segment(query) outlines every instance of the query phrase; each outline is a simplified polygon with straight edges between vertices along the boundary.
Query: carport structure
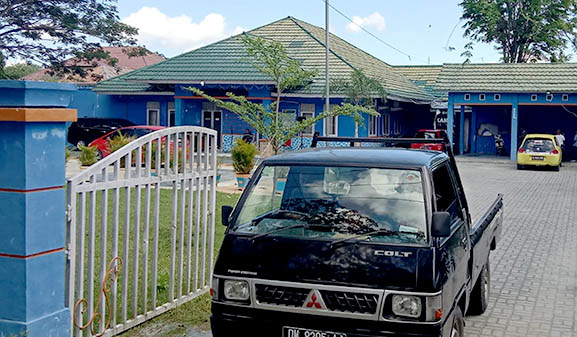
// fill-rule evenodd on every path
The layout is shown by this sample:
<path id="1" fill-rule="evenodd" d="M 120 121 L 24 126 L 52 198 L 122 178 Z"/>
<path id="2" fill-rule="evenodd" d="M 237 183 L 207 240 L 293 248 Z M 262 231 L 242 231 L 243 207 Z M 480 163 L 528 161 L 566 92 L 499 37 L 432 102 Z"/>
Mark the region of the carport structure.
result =
<path id="1" fill-rule="evenodd" d="M 519 143 L 524 133 L 554 133 L 559 129 L 567 136 L 567 142 L 571 141 L 577 129 L 577 63 L 531 63 L 527 64 L 445 64 L 437 80 L 438 89 L 448 92 L 448 112 L 447 129 L 454 132 L 448 132 L 449 137 L 459 154 L 496 154 L 495 139 L 497 135 L 503 139 L 505 152 L 509 153 L 511 160 L 515 160 Z"/>

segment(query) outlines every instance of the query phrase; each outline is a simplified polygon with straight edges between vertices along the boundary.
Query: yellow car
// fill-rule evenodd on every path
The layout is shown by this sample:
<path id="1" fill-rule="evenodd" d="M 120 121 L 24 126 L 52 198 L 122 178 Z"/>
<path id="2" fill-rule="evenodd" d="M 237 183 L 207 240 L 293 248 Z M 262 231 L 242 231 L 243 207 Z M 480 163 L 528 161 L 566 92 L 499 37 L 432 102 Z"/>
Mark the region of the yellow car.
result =
<path id="1" fill-rule="evenodd" d="M 557 172 L 562 164 L 562 151 L 556 139 L 555 135 L 545 134 L 528 134 L 524 139 L 518 151 L 517 158 L 517 168 L 522 169 L 528 166 L 553 167 Z"/>

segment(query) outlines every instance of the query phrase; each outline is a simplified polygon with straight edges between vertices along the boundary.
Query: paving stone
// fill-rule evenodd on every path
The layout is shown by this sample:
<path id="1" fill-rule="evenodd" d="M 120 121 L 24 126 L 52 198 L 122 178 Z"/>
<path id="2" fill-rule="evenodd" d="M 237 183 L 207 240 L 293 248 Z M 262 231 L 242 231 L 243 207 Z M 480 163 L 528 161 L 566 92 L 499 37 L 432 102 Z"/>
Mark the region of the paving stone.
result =
<path id="1" fill-rule="evenodd" d="M 494 199 L 497 193 L 504 193 L 505 208 L 504 228 L 501 242 L 491 256 L 492 281 L 489 307 L 484 315 L 467 317 L 466 336 L 517 336 L 530 337 L 577 336 L 577 237 L 577 166 L 569 163 L 558 172 L 538 170 L 517 171 L 515 165 L 508 163 L 458 158 L 458 163 L 473 219 L 481 215 Z"/>

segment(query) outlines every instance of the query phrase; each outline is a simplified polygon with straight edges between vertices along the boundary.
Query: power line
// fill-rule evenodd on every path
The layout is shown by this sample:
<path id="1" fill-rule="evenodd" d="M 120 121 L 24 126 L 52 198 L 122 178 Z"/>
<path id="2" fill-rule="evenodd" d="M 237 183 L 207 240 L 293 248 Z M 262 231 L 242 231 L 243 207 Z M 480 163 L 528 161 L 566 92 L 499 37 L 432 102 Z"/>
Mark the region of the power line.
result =
<path id="1" fill-rule="evenodd" d="M 351 23 L 358 27 L 360 29 L 388 47 L 394 50 L 403 55 L 407 56 L 410 61 L 412 61 L 412 56 L 409 54 L 397 48 L 371 32 L 355 22 L 348 16 L 340 10 L 331 4 L 329 3 L 329 7 L 339 14 Z M 325 0 L 321 0 L 322 2 L 327 3 L 327 1 Z"/>

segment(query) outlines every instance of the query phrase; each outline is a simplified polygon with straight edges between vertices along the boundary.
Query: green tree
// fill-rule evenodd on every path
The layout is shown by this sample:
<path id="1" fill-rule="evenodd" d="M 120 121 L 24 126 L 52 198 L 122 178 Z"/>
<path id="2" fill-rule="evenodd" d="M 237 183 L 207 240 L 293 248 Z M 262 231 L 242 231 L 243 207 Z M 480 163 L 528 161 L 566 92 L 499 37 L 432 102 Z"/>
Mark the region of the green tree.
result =
<path id="1" fill-rule="evenodd" d="M 56 73 L 86 75 L 83 68 L 79 66 L 65 66 L 64 61 L 72 57 L 85 62 L 92 62 L 97 59 L 107 60 L 112 66 L 117 61 L 101 48 L 101 43 L 108 45 L 134 45 L 137 41 L 133 38 L 137 33 L 137 29 L 120 22 L 116 5 L 116 0 L 0 0 L 0 65 L 4 59 L 13 58 L 24 58 L 52 68 Z M 137 54 L 145 53 L 139 47 Z"/>
<path id="2" fill-rule="evenodd" d="M 459 4 L 463 9 L 463 15 L 465 35 L 476 41 L 496 44 L 496 48 L 501 52 L 503 63 L 516 63 L 533 62 L 542 60 L 555 61 L 565 61 L 569 58 L 563 53 L 567 45 L 567 34 L 573 31 L 576 26 L 571 13 L 577 2 L 573 0 L 464 0 Z"/>
<path id="3" fill-rule="evenodd" d="M 234 113 L 251 126 L 261 135 L 270 141 L 274 154 L 278 153 L 284 143 L 315 123 L 325 118 L 342 115 L 352 116 L 357 123 L 362 124 L 364 114 L 379 115 L 374 109 L 368 107 L 347 102 L 311 118 L 299 122 L 295 120 L 288 121 L 279 116 L 280 101 L 285 90 L 308 86 L 318 72 L 314 70 L 304 70 L 297 61 L 289 57 L 285 48 L 280 42 L 265 40 L 261 38 L 245 35 L 241 38 L 249 56 L 249 60 L 258 70 L 272 78 L 275 83 L 276 94 L 276 101 L 269 107 L 249 101 L 243 96 L 227 93 L 228 100 L 221 100 L 208 95 L 200 89 L 193 87 L 187 89 L 215 104 L 219 107 Z"/>
<path id="4" fill-rule="evenodd" d="M 19 63 L 13 65 L 4 67 L 3 72 L 0 76 L 5 79 L 13 79 L 15 80 L 20 79 L 25 76 L 39 71 L 41 67 L 37 65 L 29 63 Z"/>
<path id="5" fill-rule="evenodd" d="M 331 86 L 331 92 L 338 94 L 345 94 L 346 98 L 345 101 L 355 106 L 360 106 L 369 109 L 375 109 L 378 99 L 385 103 L 387 94 L 386 90 L 377 79 L 366 76 L 361 70 L 354 69 L 349 78 L 338 78 L 332 81 Z M 356 122 L 355 131 L 355 137 L 358 137 L 358 130 L 359 124 Z"/>

